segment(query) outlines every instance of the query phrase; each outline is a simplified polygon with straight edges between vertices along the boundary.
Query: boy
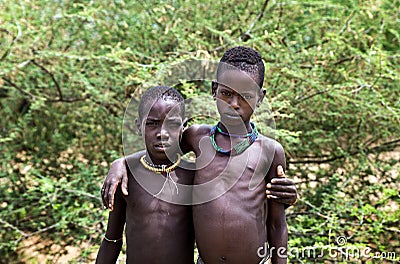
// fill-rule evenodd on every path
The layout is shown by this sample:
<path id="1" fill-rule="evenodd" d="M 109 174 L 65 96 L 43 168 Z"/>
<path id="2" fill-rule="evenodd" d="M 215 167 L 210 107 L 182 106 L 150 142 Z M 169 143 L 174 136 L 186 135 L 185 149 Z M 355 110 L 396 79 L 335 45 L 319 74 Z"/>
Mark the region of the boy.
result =
<path id="1" fill-rule="evenodd" d="M 284 151 L 278 142 L 258 134 L 255 126 L 249 122 L 256 106 L 261 104 L 265 92 L 262 88 L 264 76 L 264 65 L 259 53 L 251 49 L 243 47 L 236 47 L 226 52 L 222 58 L 218 68 L 217 79 L 212 88 L 220 116 L 220 122 L 214 127 L 204 125 L 191 127 L 185 131 L 181 144 L 184 153 L 193 149 L 196 155 L 196 173 L 193 194 L 193 211 L 196 239 L 200 255 L 206 264 L 219 263 L 258 263 L 262 260 L 258 254 L 267 242 L 277 250 L 281 248 L 285 250 L 287 242 L 287 229 L 283 205 L 268 199 L 268 208 L 265 199 L 264 186 L 271 187 L 271 179 L 277 176 L 273 173 L 278 170 L 278 164 L 285 164 Z M 103 204 L 112 206 L 112 194 L 117 186 L 112 183 L 125 174 L 120 165 L 121 159 L 113 163 L 102 190 Z M 276 198 L 287 199 L 293 202 L 297 196 L 294 184 L 289 180 L 273 179 L 279 184 L 274 191 L 266 191 Z M 280 258 L 273 250 L 273 263 L 286 262 L 286 258 Z M 123 177 L 123 186 L 127 178 Z"/>
<path id="2" fill-rule="evenodd" d="M 183 131 L 184 107 L 183 98 L 174 88 L 158 86 L 149 89 L 143 95 L 139 104 L 139 118 L 136 123 L 138 130 L 143 136 L 146 149 L 131 155 L 126 160 L 130 177 L 129 184 L 130 194 L 124 197 L 119 190 L 115 196 L 115 205 L 114 210 L 110 212 L 106 234 L 103 240 L 95 263 L 116 263 L 122 244 L 122 234 L 126 222 L 127 263 L 168 263 L 186 264 L 193 263 L 194 255 L 194 239 L 191 206 L 181 204 L 191 198 L 191 191 L 187 192 L 182 186 L 192 185 L 194 172 L 182 169 L 185 165 L 178 152 L 179 148 L 179 141 Z"/>
<path id="3" fill-rule="evenodd" d="M 272 263 L 286 263 L 286 257 L 280 256 L 276 252 L 285 254 L 287 246 L 287 229 L 284 205 L 272 200 L 265 201 L 264 186 L 276 176 L 276 171 L 279 164 L 285 165 L 284 151 L 281 145 L 274 140 L 263 136 L 259 134 L 256 127 L 250 120 L 255 108 L 260 105 L 266 92 L 262 88 L 264 77 L 264 65 L 260 54 L 255 50 L 244 47 L 235 47 L 225 52 L 219 63 L 217 71 L 217 79 L 212 86 L 212 94 L 217 103 L 217 108 L 220 115 L 220 120 L 216 126 L 212 127 L 205 125 L 194 125 L 187 130 L 183 138 L 182 146 L 194 151 L 196 155 L 196 172 L 194 180 L 194 186 L 203 186 L 193 190 L 193 217 L 196 241 L 201 259 L 198 263 L 215 264 L 213 263 L 252 264 L 263 263 L 266 259 L 260 249 L 266 250 L 263 246 L 267 244 L 271 247 Z M 217 194 L 223 194 L 215 199 L 209 199 Z M 209 202 L 199 204 L 198 199 Z"/>

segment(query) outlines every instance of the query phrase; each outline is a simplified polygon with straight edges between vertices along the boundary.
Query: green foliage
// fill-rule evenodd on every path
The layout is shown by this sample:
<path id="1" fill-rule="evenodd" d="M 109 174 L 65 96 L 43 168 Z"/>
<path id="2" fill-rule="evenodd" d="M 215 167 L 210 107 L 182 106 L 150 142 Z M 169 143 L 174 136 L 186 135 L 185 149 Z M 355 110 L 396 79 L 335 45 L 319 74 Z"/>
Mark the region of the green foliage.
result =
<path id="1" fill-rule="evenodd" d="M 0 254 L 4 263 L 26 259 L 18 249 L 27 239 L 38 236 L 43 240 L 62 245 L 73 245 L 81 248 L 81 258 L 75 261 L 90 262 L 90 252 L 95 252 L 104 231 L 106 213 L 101 210 L 99 188 L 112 160 L 122 155 L 121 130 L 124 111 L 132 95 L 143 87 L 158 82 L 157 74 L 169 65 L 192 59 L 218 60 L 227 48 L 237 45 L 246 45 L 259 49 L 268 65 L 264 87 L 267 91 L 267 100 L 272 110 L 259 109 L 255 118 L 263 133 L 276 137 L 285 148 L 289 166 L 288 175 L 297 181 L 301 199 L 297 205 L 287 210 L 291 247 L 337 246 L 337 236 L 346 236 L 348 246 L 369 247 L 375 252 L 399 252 L 399 182 L 400 64 L 399 1 L 233 1 L 229 3 L 210 1 L 60 1 L 0 1 L 0 165 L 0 227 Z M 208 113 L 191 121 L 214 123 L 215 107 L 210 99 L 210 81 L 186 82 L 176 86 L 191 102 L 187 113 Z M 138 137 L 131 137 L 129 152 L 142 147 Z M 44 243 L 44 254 L 64 254 L 64 251 L 54 252 Z M 327 254 L 320 261 L 335 261 Z M 292 257 L 292 261 L 305 261 L 303 257 Z M 277 128 L 271 132 L 268 127 Z"/>

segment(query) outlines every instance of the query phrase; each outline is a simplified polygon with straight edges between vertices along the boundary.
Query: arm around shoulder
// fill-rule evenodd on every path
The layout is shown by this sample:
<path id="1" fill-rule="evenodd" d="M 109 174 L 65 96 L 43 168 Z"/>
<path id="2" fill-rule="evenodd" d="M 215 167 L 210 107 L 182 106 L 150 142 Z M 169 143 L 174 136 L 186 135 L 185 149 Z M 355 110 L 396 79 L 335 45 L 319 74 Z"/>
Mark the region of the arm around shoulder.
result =
<path id="1" fill-rule="evenodd" d="M 124 194 L 126 195 L 128 194 L 127 189 L 127 172 L 126 168 L 125 157 L 122 157 L 112 162 L 110 169 L 104 182 L 101 191 L 102 201 L 105 208 L 113 209 L 114 199 L 114 195 L 116 191 L 117 187 L 119 183 L 123 182 L 123 186 L 122 186 Z"/>
<path id="2" fill-rule="evenodd" d="M 204 125 L 198 125 L 196 124 L 191 126 L 184 130 L 180 144 L 180 147 L 183 154 L 193 151 L 197 148 L 198 148 L 198 144 L 200 139 L 203 135 L 207 129 L 206 127 L 208 126 Z"/>
<path id="3" fill-rule="evenodd" d="M 286 167 L 286 160 L 283 148 L 279 143 L 275 141 L 274 148 L 274 157 L 271 165 L 271 169 L 268 174 L 268 179 L 266 180 L 271 182 L 267 184 L 267 188 L 266 192 L 267 194 L 267 198 L 285 204 L 286 208 L 296 203 L 298 195 L 296 185 L 293 180 L 287 177 L 286 176 L 284 171 Z M 283 168 L 278 169 L 280 164 Z"/>

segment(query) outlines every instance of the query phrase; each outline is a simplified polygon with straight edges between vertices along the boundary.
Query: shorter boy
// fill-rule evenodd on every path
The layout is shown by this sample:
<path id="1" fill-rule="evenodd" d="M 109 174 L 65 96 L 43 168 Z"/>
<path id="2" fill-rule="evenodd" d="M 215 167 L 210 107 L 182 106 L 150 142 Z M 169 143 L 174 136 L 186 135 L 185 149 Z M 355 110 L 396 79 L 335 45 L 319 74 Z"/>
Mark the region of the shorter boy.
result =
<path id="1" fill-rule="evenodd" d="M 122 234 L 126 223 L 127 263 L 187 264 L 193 263 L 194 255 L 194 234 L 192 221 L 191 206 L 179 204 L 190 204 L 191 191 L 181 186 L 192 186 L 194 172 L 182 169 L 186 167 L 179 153 L 179 140 L 183 132 L 184 114 L 185 110 L 183 96 L 173 88 L 162 86 L 156 86 L 146 91 L 141 98 L 139 105 L 139 118 L 136 123 L 138 130 L 142 134 L 146 149 L 131 155 L 126 159 L 129 182 L 129 189 L 132 190 L 128 196 L 123 196 L 119 187 L 115 195 L 114 210 L 110 212 L 106 234 L 103 240 L 95 263 L 115 263 L 117 259 L 122 246 Z"/>

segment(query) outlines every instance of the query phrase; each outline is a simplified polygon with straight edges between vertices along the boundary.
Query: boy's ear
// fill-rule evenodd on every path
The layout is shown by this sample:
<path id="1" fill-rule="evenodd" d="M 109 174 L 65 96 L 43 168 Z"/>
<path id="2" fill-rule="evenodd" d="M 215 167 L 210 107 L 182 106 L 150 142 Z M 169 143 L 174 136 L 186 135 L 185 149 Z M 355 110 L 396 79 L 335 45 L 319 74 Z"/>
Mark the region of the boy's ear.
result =
<path id="1" fill-rule="evenodd" d="M 256 105 L 258 107 L 260 106 L 265 96 L 266 92 L 266 91 L 265 89 L 261 89 L 259 93 L 259 97 Z"/>
<path id="2" fill-rule="evenodd" d="M 216 94 L 218 86 L 218 84 L 216 80 L 213 80 L 212 83 L 212 95 L 214 99 L 216 98 Z"/>
<path id="3" fill-rule="evenodd" d="M 185 130 L 187 128 L 189 120 L 188 118 L 184 118 L 183 123 L 183 130 Z"/>
<path id="4" fill-rule="evenodd" d="M 142 136 L 141 126 L 141 122 L 138 118 L 137 120 L 136 118 L 135 123 L 138 135 L 141 136 Z"/>

